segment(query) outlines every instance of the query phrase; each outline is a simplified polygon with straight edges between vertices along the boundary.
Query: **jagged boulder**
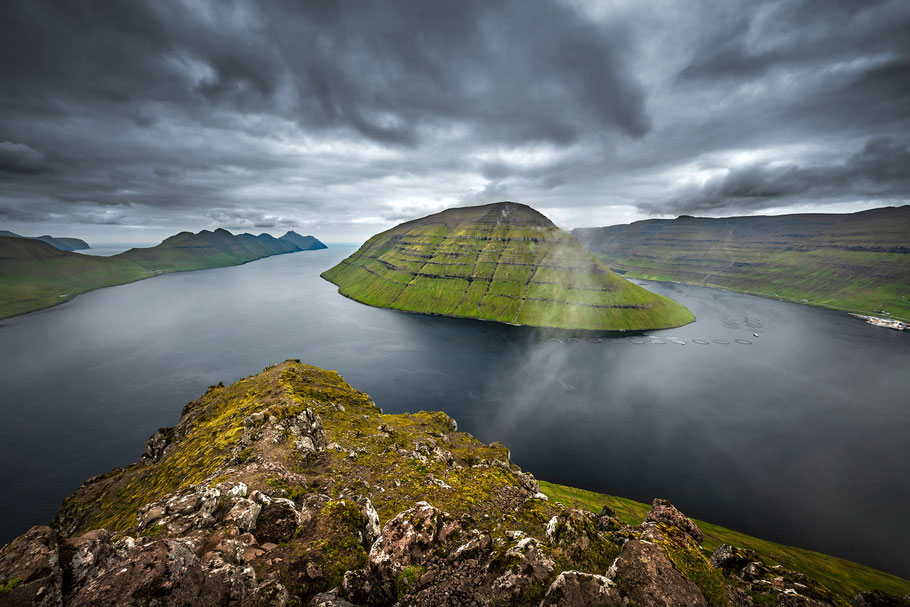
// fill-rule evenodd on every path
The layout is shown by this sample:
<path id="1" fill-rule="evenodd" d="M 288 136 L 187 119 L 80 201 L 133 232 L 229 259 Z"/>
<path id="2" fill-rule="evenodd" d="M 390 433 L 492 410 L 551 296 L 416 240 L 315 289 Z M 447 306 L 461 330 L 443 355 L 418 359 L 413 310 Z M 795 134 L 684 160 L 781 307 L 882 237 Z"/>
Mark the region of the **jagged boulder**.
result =
<path id="1" fill-rule="evenodd" d="M 910 607 L 910 592 L 902 597 L 898 596 L 890 595 L 881 591 L 871 591 L 857 594 L 852 601 L 852 607 Z"/>
<path id="2" fill-rule="evenodd" d="M 285 586 L 275 580 L 267 580 L 258 586 L 242 603 L 242 607 L 287 607 L 290 598 L 290 594 Z"/>
<path id="3" fill-rule="evenodd" d="M 332 592 L 321 593 L 313 597 L 308 604 L 308 607 L 356 607 L 355 605 L 344 599 L 338 597 L 336 593 Z"/>
<path id="4" fill-rule="evenodd" d="M 194 485 L 160 500 L 147 504 L 138 510 L 138 531 L 162 531 L 172 536 L 182 535 L 193 529 L 202 529 L 211 527 L 215 522 L 213 514 L 217 508 L 221 492 L 218 488 L 201 485 Z"/>
<path id="5" fill-rule="evenodd" d="M 700 545 L 703 540 L 703 534 L 694 522 L 683 514 L 668 501 L 660 498 L 653 499 L 652 509 L 648 512 L 645 522 L 652 523 L 662 523 L 668 526 L 677 528 L 689 535 Z"/>
<path id="6" fill-rule="evenodd" d="M 386 595 L 392 597 L 397 595 L 396 585 L 399 581 L 398 576 L 406 567 L 422 566 L 435 545 L 446 543 L 459 533 L 461 529 L 459 524 L 426 502 L 418 502 L 416 506 L 397 515 L 386 524 L 381 535 L 371 547 L 368 558 L 369 568 L 376 582 L 376 588 Z"/>
<path id="7" fill-rule="evenodd" d="M 359 497 L 356 501 L 361 509 L 361 520 L 362 538 L 361 543 L 367 548 L 371 547 L 373 543 L 381 534 L 382 530 L 380 524 L 379 516 L 371 501 L 368 497 Z"/>
<path id="8" fill-rule="evenodd" d="M 63 577 L 60 560 L 60 549 L 56 534 L 49 526 L 34 526 L 26 533 L 0 549 L 0 584 L 5 590 L 0 596 L 0 606 L 33 605 L 37 607 L 49 607 L 62 604 Z"/>
<path id="9" fill-rule="evenodd" d="M 513 603 L 527 592 L 529 587 L 543 583 L 549 580 L 555 572 L 556 564 L 542 543 L 535 539 L 526 537 L 518 540 L 516 544 L 508 548 L 499 560 L 508 564 L 508 568 L 498 577 L 493 581 L 492 586 L 496 598 L 503 602 Z"/>
<path id="10" fill-rule="evenodd" d="M 147 442 L 145 451 L 140 459 L 141 463 L 154 463 L 160 461 L 170 443 L 174 428 L 166 427 L 162 427 L 151 436 Z"/>
<path id="11" fill-rule="evenodd" d="M 551 546 L 557 547 L 578 566 L 590 571 L 603 571 L 611 564 L 620 551 L 620 546 L 613 542 L 609 532 L 601 532 L 601 527 L 607 526 L 591 512 L 579 509 L 569 508 L 549 520 L 546 530 L 547 539 Z"/>
<path id="12" fill-rule="evenodd" d="M 707 607 L 707 603 L 703 594 L 695 584 L 684 577 L 675 569 L 664 548 L 657 544 L 639 540 L 630 540 L 624 546 L 621 553 L 607 572 L 607 576 L 615 582 L 625 596 L 629 598 L 632 604 L 642 607 L 662 607 L 668 605 L 683 605 L 691 607 Z"/>
<path id="13" fill-rule="evenodd" d="M 754 550 L 740 548 L 725 544 L 723 544 L 715 550 L 710 559 L 712 565 L 730 572 L 739 573 L 749 564 L 760 560 L 757 554 Z"/>
<path id="14" fill-rule="evenodd" d="M 627 599 L 623 597 L 615 583 L 605 576 L 577 571 L 568 570 L 559 574 L 550 586 L 541 603 L 541 607 L 625 607 L 629 604 Z"/>
<path id="15" fill-rule="evenodd" d="M 115 555 L 110 541 L 111 533 L 104 529 L 94 530 L 75 538 L 70 538 L 64 541 L 64 562 L 69 564 L 65 581 L 68 587 L 80 587 L 103 570 L 108 559 Z"/>
<path id="16" fill-rule="evenodd" d="M 88 581 L 69 601 L 69 607 L 116 607 L 124 605 L 142 605 L 150 607 L 174 607 L 186 605 L 217 605 L 225 603 L 229 595 L 227 582 L 220 576 L 208 575 L 199 560 L 184 543 L 174 540 L 160 540 L 144 545 L 136 545 L 117 558 L 111 566 Z"/>
<path id="17" fill-rule="evenodd" d="M 252 494 L 251 501 L 261 505 L 261 509 L 255 524 L 256 531 L 255 536 L 260 543 L 269 543 L 280 544 L 291 539 L 303 520 L 302 513 L 290 499 L 270 497 L 257 491 Z"/>

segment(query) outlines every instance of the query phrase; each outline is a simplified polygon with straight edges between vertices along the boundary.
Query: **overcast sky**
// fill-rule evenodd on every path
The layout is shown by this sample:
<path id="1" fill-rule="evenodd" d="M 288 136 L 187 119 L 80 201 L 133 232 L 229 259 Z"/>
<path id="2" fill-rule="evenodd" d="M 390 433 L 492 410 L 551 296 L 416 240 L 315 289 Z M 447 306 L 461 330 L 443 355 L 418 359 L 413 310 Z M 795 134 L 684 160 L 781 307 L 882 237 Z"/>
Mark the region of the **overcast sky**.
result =
<path id="1" fill-rule="evenodd" d="M 0 227 L 29 235 L 79 236 L 98 242 L 153 242 L 177 231 L 215 228 L 279 234 L 290 228 L 330 241 L 358 242 L 394 224 L 451 206 L 508 200 L 531 204 L 564 228 L 624 223 L 642 218 L 816 211 L 839 212 L 910 203 L 910 1 L 664 2 L 401 1 L 396 3 L 239 1 L 51 2 L 8 0 L 0 3 Z"/>

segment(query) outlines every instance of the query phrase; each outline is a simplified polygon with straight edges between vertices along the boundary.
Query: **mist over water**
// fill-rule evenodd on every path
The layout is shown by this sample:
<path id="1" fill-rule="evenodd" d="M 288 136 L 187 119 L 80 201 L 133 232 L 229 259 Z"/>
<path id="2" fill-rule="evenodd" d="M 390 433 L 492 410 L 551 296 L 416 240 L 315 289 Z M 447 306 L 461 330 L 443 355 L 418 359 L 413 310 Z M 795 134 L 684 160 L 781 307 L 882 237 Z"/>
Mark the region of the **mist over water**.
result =
<path id="1" fill-rule="evenodd" d="M 241 266 L 170 275 L 84 294 L 63 306 L 0 322 L 0 406 L 4 422 L 0 427 L 0 542 L 5 542 L 34 524 L 50 522 L 60 501 L 86 478 L 134 462 L 157 427 L 176 424 L 182 406 L 219 381 L 229 383 L 288 357 L 340 372 L 351 385 L 370 394 L 386 412 L 445 410 L 465 429 L 486 442 L 499 440 L 510 447 L 514 461 L 540 478 L 648 501 L 657 496 L 670 499 L 688 515 L 770 539 L 839 555 L 909 577 L 910 524 L 905 504 L 909 503 L 910 419 L 910 335 L 871 326 L 840 313 L 716 290 L 663 283 L 636 282 L 687 305 L 699 319 L 686 327 L 619 339 L 539 330 L 381 310 L 346 299 L 317 275 L 351 252 L 345 247 L 269 258 Z"/>

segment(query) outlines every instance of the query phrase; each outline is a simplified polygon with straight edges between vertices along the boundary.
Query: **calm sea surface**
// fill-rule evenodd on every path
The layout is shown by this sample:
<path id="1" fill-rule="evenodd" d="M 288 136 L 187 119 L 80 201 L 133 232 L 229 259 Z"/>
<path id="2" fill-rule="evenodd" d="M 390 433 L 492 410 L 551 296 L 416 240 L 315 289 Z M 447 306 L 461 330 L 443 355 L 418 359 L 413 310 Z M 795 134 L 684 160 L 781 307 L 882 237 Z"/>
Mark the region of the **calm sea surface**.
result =
<path id="1" fill-rule="evenodd" d="M 667 497 L 689 515 L 777 541 L 832 553 L 910 578 L 910 333 L 873 327 L 841 313 L 705 288 L 638 281 L 648 288 L 679 300 L 699 317 L 687 327 L 620 339 L 596 338 L 375 309 L 344 298 L 318 275 L 351 251 L 346 247 L 273 257 L 241 266 L 175 274 L 85 294 L 62 306 L 0 322 L 0 543 L 52 518 L 60 501 L 86 478 L 135 461 L 157 427 L 176 424 L 182 406 L 219 381 L 232 382 L 288 357 L 340 372 L 351 385 L 366 392 L 387 412 L 445 410 L 465 429 L 486 442 L 498 440 L 510 447 L 514 461 L 540 478 L 647 501 Z"/>

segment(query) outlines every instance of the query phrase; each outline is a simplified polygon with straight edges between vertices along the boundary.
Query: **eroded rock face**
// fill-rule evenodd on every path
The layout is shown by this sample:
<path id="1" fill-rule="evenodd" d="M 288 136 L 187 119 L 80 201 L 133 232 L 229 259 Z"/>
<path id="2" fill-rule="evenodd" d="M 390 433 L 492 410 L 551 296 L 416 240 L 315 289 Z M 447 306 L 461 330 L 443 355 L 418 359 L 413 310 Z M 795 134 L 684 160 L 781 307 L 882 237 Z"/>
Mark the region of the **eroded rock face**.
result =
<path id="1" fill-rule="evenodd" d="M 534 538 L 522 538 L 505 552 L 503 559 L 511 565 L 505 572 L 494 580 L 492 585 L 496 598 L 505 600 L 511 603 L 516 602 L 524 595 L 531 586 L 540 584 L 550 579 L 555 572 L 556 565 L 543 544 Z"/>
<path id="2" fill-rule="evenodd" d="M 404 568 L 411 566 L 422 566 L 435 543 L 445 543 L 451 535 L 459 530 L 456 522 L 448 520 L 435 508 L 425 502 L 419 502 L 415 507 L 401 513 L 388 522 L 383 529 L 381 535 L 371 547 L 368 559 L 370 570 L 379 590 L 390 598 L 395 596 L 397 578 Z"/>
<path id="3" fill-rule="evenodd" d="M 693 521 L 684 515 L 667 500 L 656 498 L 653 502 L 652 507 L 646 518 L 646 522 L 657 523 L 663 523 L 669 526 L 678 528 L 690 536 L 700 545 L 703 540 L 703 534 Z"/>
<path id="4" fill-rule="evenodd" d="M 635 605 L 643 607 L 663 607 L 669 605 L 700 607 L 707 607 L 707 603 L 699 588 L 692 582 L 683 577 L 674 567 L 663 548 L 656 544 L 639 540 L 629 540 L 607 574 L 630 600 Z"/>
<path id="5" fill-rule="evenodd" d="M 201 563 L 187 546 L 177 540 L 162 540 L 128 549 L 116 562 L 116 566 L 107 569 L 91 579 L 73 596 L 68 605 L 72 607 L 114 607 L 124 605 L 147 605 L 151 607 L 174 607 L 186 605 L 217 605 L 226 604 L 229 594 L 227 581 L 217 576 L 207 575 Z"/>
<path id="6" fill-rule="evenodd" d="M 272 498 L 256 491 L 252 497 L 252 502 L 261 504 L 261 509 L 255 524 L 256 532 L 255 534 L 260 543 L 270 543 L 279 544 L 290 540 L 302 522 L 302 515 L 293 501 L 285 498 Z"/>
<path id="7" fill-rule="evenodd" d="M 736 547 L 724 544 L 717 548 L 711 557 L 710 561 L 712 565 L 728 571 L 737 573 L 741 572 L 746 565 L 759 560 L 758 556 L 755 551 Z"/>
<path id="8" fill-rule="evenodd" d="M 221 497 L 221 492 L 218 488 L 200 485 L 191 487 L 167 498 L 146 505 L 140 508 L 138 515 L 138 527 L 140 532 L 151 529 L 158 530 L 164 530 L 171 535 L 182 535 L 193 529 L 205 529 L 213 526 L 215 522 L 213 514 Z"/>
<path id="9" fill-rule="evenodd" d="M 570 570 L 560 573 L 551 585 L 541 603 L 541 607 L 625 607 L 629 605 L 628 599 L 622 596 L 615 583 L 605 576 Z"/>
<path id="10" fill-rule="evenodd" d="M 78 537 L 65 540 L 64 544 L 70 551 L 74 551 L 69 560 L 69 573 L 67 581 L 67 587 L 78 587 L 83 585 L 102 571 L 108 560 L 114 556 L 114 550 L 110 541 L 111 535 L 105 528 L 91 531 Z"/>
<path id="11" fill-rule="evenodd" d="M 10 589 L 0 596 L 0 605 L 33 605 L 43 607 L 49 607 L 62 604 L 62 591 L 63 577 L 60 562 L 60 551 L 56 533 L 48 526 L 35 526 L 23 535 L 17 538 L 0 550 L 0 585 Z"/>
<path id="12" fill-rule="evenodd" d="M 852 601 L 852 607 L 910 607 L 910 592 L 902 597 L 890 595 L 880 591 L 871 591 L 857 594 Z"/>

